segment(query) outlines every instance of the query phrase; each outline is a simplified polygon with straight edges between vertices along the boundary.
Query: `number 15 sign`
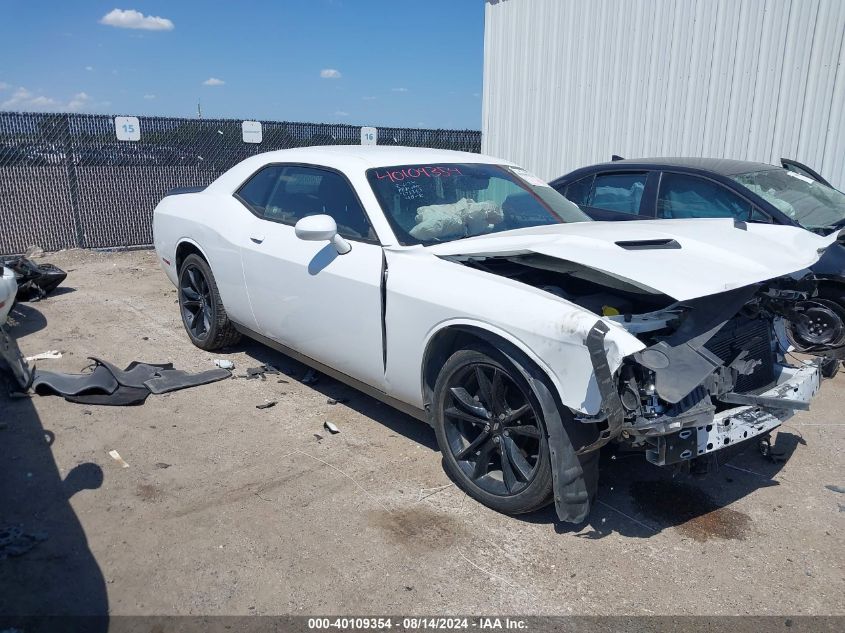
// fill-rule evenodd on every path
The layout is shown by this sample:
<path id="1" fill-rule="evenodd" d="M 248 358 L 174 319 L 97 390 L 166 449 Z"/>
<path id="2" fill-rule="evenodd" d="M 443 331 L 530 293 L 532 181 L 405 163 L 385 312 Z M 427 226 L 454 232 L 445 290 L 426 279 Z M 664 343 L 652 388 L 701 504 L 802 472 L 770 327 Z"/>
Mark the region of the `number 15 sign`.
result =
<path id="1" fill-rule="evenodd" d="M 139 119 L 136 117 L 115 117 L 114 121 L 115 123 L 117 141 L 140 141 L 140 130 Z"/>

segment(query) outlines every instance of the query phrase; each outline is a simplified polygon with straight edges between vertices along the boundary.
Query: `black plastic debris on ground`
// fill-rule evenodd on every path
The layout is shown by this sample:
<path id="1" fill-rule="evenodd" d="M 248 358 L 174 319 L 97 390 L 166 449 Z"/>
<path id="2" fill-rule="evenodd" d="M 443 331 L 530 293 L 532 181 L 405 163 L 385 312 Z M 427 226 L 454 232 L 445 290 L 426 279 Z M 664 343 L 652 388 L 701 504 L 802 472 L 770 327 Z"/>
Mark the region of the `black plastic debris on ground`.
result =
<path id="1" fill-rule="evenodd" d="M 218 368 L 197 373 L 190 373 L 174 369 L 171 363 L 153 364 L 134 361 L 122 370 L 102 359 L 91 357 L 93 364 L 91 370 L 85 373 L 72 374 L 35 370 L 32 385 L 33 391 L 40 395 L 62 395 L 67 401 L 89 405 L 126 406 L 143 404 L 150 394 L 160 394 L 219 381 L 231 376 L 231 371 Z"/>
<path id="2" fill-rule="evenodd" d="M 7 267 L 15 272 L 18 285 L 17 301 L 37 301 L 56 289 L 67 278 L 67 273 L 61 269 L 49 263 L 38 264 L 23 256 L 8 258 L 0 258 L 0 265 Z"/>
<path id="3" fill-rule="evenodd" d="M 277 403 L 277 401 L 270 401 L 263 404 L 257 405 L 256 404 L 256 409 L 268 409 L 274 407 Z"/>
<path id="4" fill-rule="evenodd" d="M 258 379 L 265 381 L 267 374 L 274 375 L 281 375 L 281 372 L 277 369 L 269 365 L 263 365 L 253 368 L 247 368 L 246 373 L 240 376 L 249 380 Z"/>

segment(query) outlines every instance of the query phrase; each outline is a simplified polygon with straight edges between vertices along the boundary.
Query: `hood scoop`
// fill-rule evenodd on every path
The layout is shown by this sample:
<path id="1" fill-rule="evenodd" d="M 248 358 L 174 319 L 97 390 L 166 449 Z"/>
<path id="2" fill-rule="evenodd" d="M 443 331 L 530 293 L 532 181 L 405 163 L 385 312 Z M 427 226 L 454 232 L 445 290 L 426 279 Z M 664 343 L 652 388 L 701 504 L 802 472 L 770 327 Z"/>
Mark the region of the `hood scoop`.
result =
<path id="1" fill-rule="evenodd" d="M 673 249 L 680 249 L 681 245 L 674 239 L 653 239 L 651 240 L 640 240 L 616 241 L 615 244 L 620 247 L 627 250 L 650 250 Z"/>

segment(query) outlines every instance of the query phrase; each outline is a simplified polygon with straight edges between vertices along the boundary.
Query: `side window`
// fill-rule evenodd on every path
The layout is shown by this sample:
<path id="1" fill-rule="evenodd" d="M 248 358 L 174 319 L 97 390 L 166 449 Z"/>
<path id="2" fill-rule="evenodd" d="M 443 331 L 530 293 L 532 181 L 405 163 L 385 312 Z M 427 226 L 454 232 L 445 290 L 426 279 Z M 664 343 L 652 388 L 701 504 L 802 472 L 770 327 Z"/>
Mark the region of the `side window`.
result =
<path id="1" fill-rule="evenodd" d="M 586 205 L 594 208 L 621 213 L 632 214 L 638 214 L 648 175 L 645 171 L 638 173 L 609 173 L 596 175 Z"/>
<path id="2" fill-rule="evenodd" d="M 278 181 L 281 174 L 284 168 L 278 165 L 272 165 L 263 168 L 251 177 L 237 192 L 238 197 L 250 207 L 254 213 L 260 216 L 264 215 L 266 205 L 271 192 Z"/>
<path id="3" fill-rule="evenodd" d="M 375 240 L 376 236 L 350 185 L 342 176 L 334 172 L 319 168 L 280 165 L 266 167 L 260 171 L 238 191 L 239 197 L 247 203 L 257 215 L 271 221 L 292 225 L 302 218 L 310 215 L 327 214 L 335 219 L 340 234 L 345 238 Z"/>
<path id="4" fill-rule="evenodd" d="M 657 217 L 668 218 L 733 218 L 748 221 L 751 213 L 751 204 L 718 183 L 698 177 L 684 174 L 664 173 L 661 180 L 657 204 Z"/>
<path id="5" fill-rule="evenodd" d="M 564 191 L 560 191 L 566 198 L 577 205 L 582 206 L 587 205 L 590 192 L 594 177 L 592 174 L 586 177 L 569 184 Z"/>

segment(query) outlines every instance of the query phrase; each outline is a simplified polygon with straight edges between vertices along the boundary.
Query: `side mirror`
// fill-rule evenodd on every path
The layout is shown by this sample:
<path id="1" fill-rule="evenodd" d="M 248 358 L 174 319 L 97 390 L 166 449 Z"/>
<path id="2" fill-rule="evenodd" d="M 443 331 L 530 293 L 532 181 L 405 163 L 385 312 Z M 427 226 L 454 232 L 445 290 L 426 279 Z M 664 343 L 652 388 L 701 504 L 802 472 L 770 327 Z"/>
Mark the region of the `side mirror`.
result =
<path id="1" fill-rule="evenodd" d="M 330 241 L 339 255 L 346 254 L 351 250 L 351 246 L 348 241 L 338 234 L 336 222 L 331 216 L 324 214 L 307 216 L 298 220 L 294 227 L 296 236 L 300 239 L 308 241 Z"/>

